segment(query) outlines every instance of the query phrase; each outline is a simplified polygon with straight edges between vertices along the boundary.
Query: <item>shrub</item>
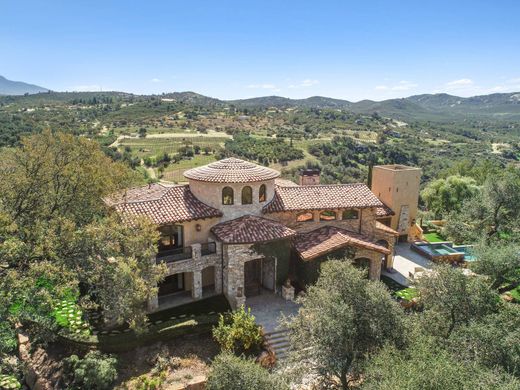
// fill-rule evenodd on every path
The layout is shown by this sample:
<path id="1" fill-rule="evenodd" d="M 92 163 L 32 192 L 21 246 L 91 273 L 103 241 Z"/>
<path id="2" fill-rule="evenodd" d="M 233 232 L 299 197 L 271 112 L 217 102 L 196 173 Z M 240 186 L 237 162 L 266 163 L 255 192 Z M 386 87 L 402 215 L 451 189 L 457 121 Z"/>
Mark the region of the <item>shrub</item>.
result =
<path id="1" fill-rule="evenodd" d="M 4 353 L 8 354 L 14 352 L 17 346 L 16 336 L 15 332 L 7 321 L 0 322 L 0 354 Z"/>
<path id="2" fill-rule="evenodd" d="M 288 390 L 289 386 L 279 375 L 271 374 L 252 360 L 238 357 L 228 353 L 224 353 L 217 356 L 213 362 L 206 386 L 206 390 L 242 390 L 246 389 L 251 390 Z"/>
<path id="3" fill-rule="evenodd" d="M 255 317 L 251 313 L 249 307 L 247 312 L 243 306 L 237 310 L 229 314 L 224 315 L 220 315 L 219 322 L 217 326 L 213 328 L 213 336 L 223 351 L 232 351 L 237 353 L 248 352 L 253 352 L 260 347 L 263 339 L 260 326 L 255 323 Z"/>
<path id="4" fill-rule="evenodd" d="M 82 389 L 95 390 L 111 389 L 113 383 L 117 377 L 117 373 L 116 366 L 117 362 L 116 358 L 108 355 L 104 355 L 98 351 L 91 351 L 85 355 L 84 359 L 80 359 L 77 355 L 72 355 L 64 360 L 64 365 L 65 375 L 71 385 L 76 386 Z"/>

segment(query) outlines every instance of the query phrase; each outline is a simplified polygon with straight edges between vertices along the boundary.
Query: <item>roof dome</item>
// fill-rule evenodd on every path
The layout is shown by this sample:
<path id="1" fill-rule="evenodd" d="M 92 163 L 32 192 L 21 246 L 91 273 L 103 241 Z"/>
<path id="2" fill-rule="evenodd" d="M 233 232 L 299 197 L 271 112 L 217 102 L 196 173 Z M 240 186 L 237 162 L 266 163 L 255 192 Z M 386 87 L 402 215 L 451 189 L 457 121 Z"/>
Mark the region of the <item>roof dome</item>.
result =
<path id="1" fill-rule="evenodd" d="M 243 183 L 263 181 L 274 179 L 280 176 L 280 173 L 272 169 L 239 159 L 235 158 L 227 158 L 222 160 L 211 163 L 207 165 L 191 169 L 184 172 L 184 176 L 189 179 L 206 182 L 225 183 Z"/>

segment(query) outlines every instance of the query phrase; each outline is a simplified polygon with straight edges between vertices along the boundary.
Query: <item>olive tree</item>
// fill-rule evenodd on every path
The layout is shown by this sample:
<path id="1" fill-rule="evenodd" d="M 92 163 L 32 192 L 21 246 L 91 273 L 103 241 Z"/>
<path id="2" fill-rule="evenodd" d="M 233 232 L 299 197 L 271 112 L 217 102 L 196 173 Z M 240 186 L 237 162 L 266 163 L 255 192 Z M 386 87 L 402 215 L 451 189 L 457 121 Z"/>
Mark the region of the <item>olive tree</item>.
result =
<path id="1" fill-rule="evenodd" d="M 367 354 L 375 352 L 385 344 L 400 346 L 404 344 L 405 325 L 403 312 L 400 307 L 391 297 L 389 292 L 381 282 L 368 281 L 364 272 L 355 268 L 349 260 L 330 260 L 322 264 L 321 274 L 316 284 L 309 287 L 307 293 L 300 299 L 301 307 L 297 316 L 287 321 L 291 346 L 289 364 L 300 368 L 306 372 L 315 371 L 325 381 L 339 379 L 344 390 L 349 388 L 356 369 L 361 365 Z"/>

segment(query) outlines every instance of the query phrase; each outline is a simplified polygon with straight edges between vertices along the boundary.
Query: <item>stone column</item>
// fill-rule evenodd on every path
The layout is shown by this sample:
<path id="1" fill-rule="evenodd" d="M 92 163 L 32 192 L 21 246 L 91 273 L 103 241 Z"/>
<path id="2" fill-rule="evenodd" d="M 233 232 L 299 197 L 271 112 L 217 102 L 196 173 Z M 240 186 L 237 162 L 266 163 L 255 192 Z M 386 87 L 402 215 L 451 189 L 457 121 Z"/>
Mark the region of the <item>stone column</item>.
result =
<path id="1" fill-rule="evenodd" d="M 148 303 L 147 308 L 149 312 L 152 312 L 158 309 L 159 306 L 158 295 L 155 295 L 153 298 L 149 299 Z"/>
<path id="2" fill-rule="evenodd" d="M 200 261 L 201 259 L 201 244 L 199 243 L 195 243 L 191 245 L 192 249 L 192 259 L 195 261 Z"/>
<path id="3" fill-rule="evenodd" d="M 198 270 L 200 271 L 193 271 L 192 274 L 192 298 L 197 299 L 201 299 L 202 297 L 202 271 Z"/>
<path id="4" fill-rule="evenodd" d="M 218 294 L 222 294 L 222 269 L 221 265 L 215 265 L 214 270 L 214 280 L 215 292 Z"/>
<path id="5" fill-rule="evenodd" d="M 369 279 L 372 280 L 380 280 L 381 270 L 381 256 L 379 253 L 375 253 L 370 260 L 369 275 Z"/>

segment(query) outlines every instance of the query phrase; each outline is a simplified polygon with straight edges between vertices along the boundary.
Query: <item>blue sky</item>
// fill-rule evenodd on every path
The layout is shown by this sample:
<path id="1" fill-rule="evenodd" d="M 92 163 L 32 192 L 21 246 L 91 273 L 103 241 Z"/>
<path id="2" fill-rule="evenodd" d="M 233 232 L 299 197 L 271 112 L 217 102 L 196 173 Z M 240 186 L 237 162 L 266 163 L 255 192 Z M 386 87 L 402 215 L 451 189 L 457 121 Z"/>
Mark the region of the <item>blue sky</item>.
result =
<path id="1" fill-rule="evenodd" d="M 258 1 L 96 1 L 43 1 L 3 0 L 0 5 L 0 74 L 10 79 L 30 82 L 56 90 L 120 90 L 138 93 L 155 93 L 190 90 L 214 97 L 228 99 L 268 95 L 278 95 L 297 98 L 319 95 L 353 100 L 401 97 L 422 93 L 446 92 L 462 96 L 520 90 L 520 1 L 457 0 L 317 1 L 268 0 Z"/>

